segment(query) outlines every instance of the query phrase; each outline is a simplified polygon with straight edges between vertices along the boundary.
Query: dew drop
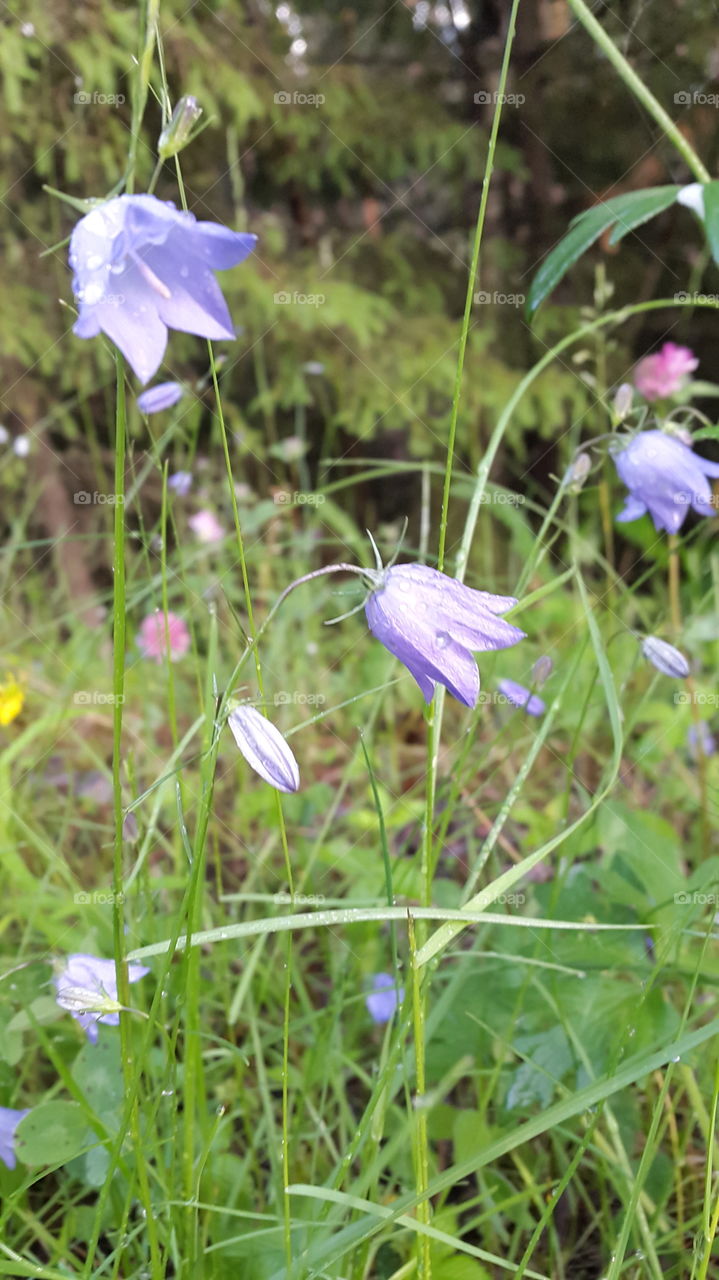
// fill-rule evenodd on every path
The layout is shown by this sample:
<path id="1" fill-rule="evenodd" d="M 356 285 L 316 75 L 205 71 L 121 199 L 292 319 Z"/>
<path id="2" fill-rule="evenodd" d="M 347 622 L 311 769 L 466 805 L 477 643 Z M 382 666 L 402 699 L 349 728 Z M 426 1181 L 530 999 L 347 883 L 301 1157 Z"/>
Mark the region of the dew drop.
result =
<path id="1" fill-rule="evenodd" d="M 95 270 L 103 265 L 103 257 L 99 254 L 90 254 L 87 259 L 86 265 L 88 270 Z"/>
<path id="2" fill-rule="evenodd" d="M 189 268 L 185 265 L 180 268 L 180 274 L 182 278 L 187 278 L 189 275 Z"/>
<path id="3" fill-rule="evenodd" d="M 435 638 L 437 647 L 444 650 L 450 641 L 450 637 L 448 633 L 443 631 L 436 632 Z"/>

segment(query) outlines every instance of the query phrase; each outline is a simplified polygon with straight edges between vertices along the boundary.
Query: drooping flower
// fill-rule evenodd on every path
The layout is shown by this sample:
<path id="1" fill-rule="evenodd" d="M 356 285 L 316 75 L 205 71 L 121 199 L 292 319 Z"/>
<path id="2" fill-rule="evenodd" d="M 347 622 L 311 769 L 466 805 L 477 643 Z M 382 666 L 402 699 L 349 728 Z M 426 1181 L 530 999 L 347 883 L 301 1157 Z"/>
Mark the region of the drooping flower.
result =
<path id="1" fill-rule="evenodd" d="M 192 487 L 193 479 L 192 473 L 187 471 L 178 471 L 169 476 L 168 481 L 168 488 L 179 496 L 184 497 L 188 495 Z"/>
<path id="2" fill-rule="evenodd" d="M 525 633 L 499 617 L 517 604 L 516 599 L 476 590 L 430 567 L 416 563 L 396 565 L 376 574 L 377 585 L 366 600 L 365 611 L 369 628 L 378 640 L 407 667 L 428 703 L 432 700 L 437 682 L 443 684 L 464 706 L 475 707 L 479 695 L 479 674 L 473 652 L 508 648 L 524 638 Z"/>
<path id="3" fill-rule="evenodd" d="M 227 722 L 240 752 L 251 767 L 262 779 L 282 792 L 291 793 L 298 791 L 300 783 L 299 771 L 297 762 L 284 737 L 274 725 L 252 706 L 240 703 L 230 712 Z"/>
<path id="4" fill-rule="evenodd" d="M 634 371 L 634 382 L 637 389 L 647 400 L 663 399 L 673 395 L 682 388 L 687 378 L 698 366 L 699 361 L 690 349 L 671 342 L 666 342 L 659 351 L 639 361 Z"/>
<path id="5" fill-rule="evenodd" d="M 378 1024 L 384 1024 L 390 1020 L 398 1006 L 404 999 L 404 987 L 397 987 L 396 980 L 392 975 L 385 973 L 379 973 L 372 976 L 372 991 L 365 996 L 365 1003 L 368 1011 L 374 1022 Z"/>
<path id="6" fill-rule="evenodd" d="M 123 354 L 142 383 L 146 383 L 158 369 L 165 353 L 168 327 L 210 339 L 234 339 L 235 333 L 222 292 L 213 273 L 236 266 L 254 249 L 255 235 L 233 232 L 219 223 L 198 222 L 192 213 L 177 210 L 173 204 L 146 194 L 118 196 L 94 208 L 77 223 L 71 236 L 69 260 L 74 272 L 73 288 L 80 311 L 72 331 L 81 338 L 91 338 L 104 331 Z"/>
<path id="7" fill-rule="evenodd" d="M 225 529 L 212 511 L 204 509 L 191 516 L 188 520 L 188 525 L 201 543 L 212 544 L 223 540 L 225 536 Z"/>
<path id="8" fill-rule="evenodd" d="M 642 641 L 642 651 L 644 655 L 660 673 L 675 678 L 684 678 L 690 674 L 689 664 L 685 656 L 675 647 L 668 642 L 654 636 L 646 636 Z"/>
<path id="9" fill-rule="evenodd" d="M 167 615 L 159 610 L 146 616 L 141 625 L 137 639 L 138 645 L 144 657 L 149 658 L 159 663 L 165 661 L 169 657 L 170 661 L 176 662 L 189 650 L 191 642 L 190 633 L 184 620 L 177 615 L 168 611 Z"/>
<path id="10" fill-rule="evenodd" d="M 63 1009 L 69 1012 L 86 1032 L 90 1043 L 97 1043 L 99 1033 L 97 1024 L 118 1025 L 120 1012 L 123 1007 L 119 1004 L 114 961 L 80 953 L 67 955 L 63 966 L 56 973 L 53 979 L 56 990 L 56 1002 Z M 128 964 L 128 978 L 130 983 L 137 982 L 150 971 L 147 967 L 137 964 Z"/>
<path id="11" fill-rule="evenodd" d="M 20 1121 L 28 1114 L 30 1109 L 17 1109 L 0 1107 L 0 1158 L 9 1170 L 13 1170 L 16 1166 L 15 1141 L 15 1131 Z"/>
<path id="12" fill-rule="evenodd" d="M 714 463 L 695 453 L 688 445 L 658 429 L 650 429 L 635 436 L 626 448 L 613 457 L 620 478 L 630 492 L 624 508 L 617 518 L 618 522 L 630 522 L 649 512 L 656 529 L 676 534 L 684 521 L 690 505 L 699 514 L 709 516 L 715 514 L 708 477 L 719 477 L 719 463 Z"/>
<path id="13" fill-rule="evenodd" d="M 544 701 L 528 689 L 513 680 L 504 678 L 498 681 L 498 687 L 500 691 L 513 705 L 522 709 L 532 716 L 537 717 L 543 715 L 546 709 Z"/>
<path id="14" fill-rule="evenodd" d="M 701 747 L 701 754 L 708 757 L 717 753 L 717 742 L 706 721 L 700 721 L 698 726 L 692 725 L 689 729 L 687 735 L 687 743 L 690 755 L 696 760 L 699 756 Z"/>
<path id="15" fill-rule="evenodd" d="M 554 668 L 553 660 L 547 655 L 543 655 L 535 661 L 532 671 L 534 681 L 538 687 L 542 686 L 550 676 Z"/>
<path id="16" fill-rule="evenodd" d="M 138 407 L 143 414 L 150 415 L 172 407 L 182 398 L 184 391 L 182 385 L 174 381 L 168 381 L 149 388 L 138 396 L 136 402 Z"/>
<path id="17" fill-rule="evenodd" d="M 0 684 L 0 726 L 5 727 L 14 721 L 22 710 L 25 699 L 24 691 L 20 685 L 14 677 L 10 677 Z"/>

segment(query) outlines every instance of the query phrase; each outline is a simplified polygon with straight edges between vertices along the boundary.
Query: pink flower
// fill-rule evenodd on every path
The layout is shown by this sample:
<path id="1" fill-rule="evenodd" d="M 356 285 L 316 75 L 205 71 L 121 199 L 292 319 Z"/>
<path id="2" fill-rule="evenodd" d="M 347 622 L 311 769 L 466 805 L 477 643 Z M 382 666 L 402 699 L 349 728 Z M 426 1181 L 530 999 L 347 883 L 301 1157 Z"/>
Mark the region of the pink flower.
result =
<path id="1" fill-rule="evenodd" d="M 188 525 L 201 543 L 212 543 L 222 541 L 225 536 L 225 530 L 211 510 L 201 510 L 189 518 Z"/>
<path id="2" fill-rule="evenodd" d="M 634 383 L 641 394 L 648 400 L 665 399 L 680 390 L 687 377 L 698 367 L 698 360 L 690 349 L 667 341 L 658 352 L 644 358 L 637 365 L 634 372 Z"/>
<path id="3" fill-rule="evenodd" d="M 175 662 L 185 654 L 190 647 L 190 634 L 184 621 L 174 613 L 168 612 L 166 619 L 163 612 L 159 610 L 143 619 L 137 641 L 143 656 L 154 660 L 159 663 L 163 662 L 168 655 L 167 643 L 169 638 L 169 656 L 171 661 Z"/>

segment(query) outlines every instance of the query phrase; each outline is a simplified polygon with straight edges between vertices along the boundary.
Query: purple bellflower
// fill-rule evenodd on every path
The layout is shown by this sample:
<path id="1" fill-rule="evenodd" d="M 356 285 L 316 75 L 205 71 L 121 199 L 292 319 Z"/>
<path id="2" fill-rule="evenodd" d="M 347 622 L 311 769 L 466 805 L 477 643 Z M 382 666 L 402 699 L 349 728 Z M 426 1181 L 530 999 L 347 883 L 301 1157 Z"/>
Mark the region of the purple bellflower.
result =
<path id="1" fill-rule="evenodd" d="M 193 214 L 175 209 L 175 205 L 146 194 L 118 196 L 94 208 L 77 223 L 71 235 L 69 261 L 74 272 L 73 289 L 80 311 L 72 331 L 81 338 L 91 338 L 103 331 L 123 354 L 142 383 L 146 383 L 158 369 L 165 353 L 168 327 L 210 339 L 234 339 L 235 333 L 224 297 L 213 273 L 236 265 L 245 259 L 257 243 L 254 235 L 234 232 L 218 223 L 197 221 Z"/>
<path id="2" fill-rule="evenodd" d="M 300 779 L 297 762 L 284 737 L 274 725 L 252 706 L 241 703 L 231 710 L 227 722 L 239 750 L 252 769 L 267 783 L 282 792 L 293 793 L 299 789 Z"/>
<path id="3" fill-rule="evenodd" d="M 377 584 L 365 603 L 365 613 L 370 630 L 383 645 L 406 666 L 416 681 L 427 703 L 431 701 L 437 683 L 443 684 L 464 706 L 475 707 L 479 696 L 480 680 L 473 652 L 508 648 L 524 638 L 525 633 L 499 617 L 518 603 L 516 599 L 476 590 L 428 566 L 415 563 L 395 565 L 381 571 L 368 571 L 367 576 Z"/>
<path id="4" fill-rule="evenodd" d="M 372 976 L 372 990 L 365 996 L 365 1004 L 370 1015 L 375 1023 L 380 1024 L 388 1022 L 392 1017 L 397 1007 L 404 999 L 404 990 L 403 986 L 397 987 L 395 978 L 391 975 L 386 973 L 379 973 Z"/>
<path id="5" fill-rule="evenodd" d="M 97 1043 L 99 1034 L 97 1024 L 119 1025 L 119 1011 L 124 1007 L 119 1004 L 114 961 L 80 953 L 75 953 L 67 956 L 63 967 L 54 976 L 57 1004 L 70 1013 L 85 1031 L 91 1044 Z M 147 967 L 137 964 L 128 964 L 129 983 L 135 983 L 150 971 Z"/>
<path id="6" fill-rule="evenodd" d="M 624 508 L 617 518 L 619 522 L 634 521 L 649 512 L 656 528 L 673 534 L 678 532 L 690 506 L 701 515 L 711 516 L 716 514 L 708 477 L 719 477 L 719 465 L 696 454 L 688 445 L 658 429 L 651 429 L 635 436 L 624 450 L 615 454 L 614 461 L 620 478 L 630 491 Z"/>
<path id="7" fill-rule="evenodd" d="M 642 653 L 647 659 L 660 673 L 673 678 L 686 678 L 690 673 L 689 663 L 683 653 L 668 642 L 654 636 L 645 636 L 642 642 Z"/>
<path id="8" fill-rule="evenodd" d="M 174 406 L 182 398 L 184 391 L 182 385 L 174 381 L 160 383 L 146 390 L 139 395 L 136 402 L 138 407 L 142 413 L 148 416 Z"/>
<path id="9" fill-rule="evenodd" d="M 544 701 L 522 685 L 510 679 L 501 679 L 498 683 L 499 690 L 510 703 L 524 710 L 530 715 L 536 717 L 543 715 L 546 709 Z"/>
<path id="10" fill-rule="evenodd" d="M 12 1170 L 16 1167 L 15 1142 L 15 1131 L 20 1121 L 29 1113 L 29 1109 L 17 1109 L 0 1107 L 0 1158 L 7 1167 Z"/>

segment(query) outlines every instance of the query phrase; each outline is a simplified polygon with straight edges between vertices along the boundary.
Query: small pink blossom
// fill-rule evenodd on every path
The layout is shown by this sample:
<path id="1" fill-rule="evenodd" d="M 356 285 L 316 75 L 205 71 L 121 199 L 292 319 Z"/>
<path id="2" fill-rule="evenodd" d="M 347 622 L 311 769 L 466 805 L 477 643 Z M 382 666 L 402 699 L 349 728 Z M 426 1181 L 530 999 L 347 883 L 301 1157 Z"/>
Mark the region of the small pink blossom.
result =
<path id="1" fill-rule="evenodd" d="M 225 530 L 213 512 L 205 509 L 198 512 L 189 518 L 188 525 L 201 543 L 213 543 L 222 541 L 225 536 Z"/>
<path id="2" fill-rule="evenodd" d="M 190 634 L 184 621 L 174 613 L 168 612 L 167 617 L 159 610 L 144 619 L 140 627 L 137 642 L 144 657 L 150 658 L 159 663 L 163 662 L 168 655 L 167 643 L 169 638 L 169 658 L 174 662 L 181 658 L 190 648 Z"/>
<path id="3" fill-rule="evenodd" d="M 640 393 L 649 401 L 667 398 L 681 389 L 686 379 L 698 366 L 698 360 L 690 349 L 667 341 L 659 351 L 642 359 L 637 365 L 634 372 L 634 383 Z"/>

